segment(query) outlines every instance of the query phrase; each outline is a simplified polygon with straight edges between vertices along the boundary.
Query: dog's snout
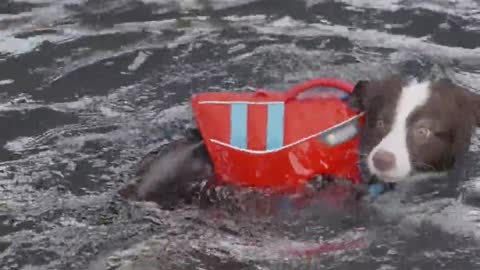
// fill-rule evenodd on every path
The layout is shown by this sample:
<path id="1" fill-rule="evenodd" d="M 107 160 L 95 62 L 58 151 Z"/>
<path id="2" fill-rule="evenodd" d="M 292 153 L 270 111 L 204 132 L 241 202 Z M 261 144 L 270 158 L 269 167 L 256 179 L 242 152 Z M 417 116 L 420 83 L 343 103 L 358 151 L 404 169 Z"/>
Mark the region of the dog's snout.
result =
<path id="1" fill-rule="evenodd" d="M 381 150 L 380 150 L 374 154 L 372 158 L 374 166 L 380 171 L 386 171 L 392 169 L 395 165 L 395 157 L 393 153 L 387 151 Z"/>

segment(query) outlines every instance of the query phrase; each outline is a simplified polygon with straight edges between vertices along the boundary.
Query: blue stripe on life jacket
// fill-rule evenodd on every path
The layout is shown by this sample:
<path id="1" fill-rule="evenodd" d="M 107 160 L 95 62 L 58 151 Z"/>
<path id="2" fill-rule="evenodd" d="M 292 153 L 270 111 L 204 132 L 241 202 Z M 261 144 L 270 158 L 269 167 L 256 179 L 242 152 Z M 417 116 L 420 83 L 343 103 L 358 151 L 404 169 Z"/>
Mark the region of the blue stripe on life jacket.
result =
<path id="1" fill-rule="evenodd" d="M 235 103 L 231 105 L 231 119 L 230 126 L 231 124 L 230 144 L 234 146 L 242 149 L 246 149 L 247 147 L 247 104 L 243 103 Z"/>
<path id="2" fill-rule="evenodd" d="M 279 148 L 283 146 L 284 138 L 284 103 L 276 103 L 274 104 L 268 104 L 267 128 L 267 150 L 273 150 Z"/>

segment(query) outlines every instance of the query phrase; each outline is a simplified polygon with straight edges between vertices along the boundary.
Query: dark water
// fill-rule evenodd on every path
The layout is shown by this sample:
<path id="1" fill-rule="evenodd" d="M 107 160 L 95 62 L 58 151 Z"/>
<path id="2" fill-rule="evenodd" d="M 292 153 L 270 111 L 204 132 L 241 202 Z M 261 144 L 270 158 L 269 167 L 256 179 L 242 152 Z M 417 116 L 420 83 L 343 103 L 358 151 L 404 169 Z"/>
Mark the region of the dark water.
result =
<path id="1" fill-rule="evenodd" d="M 472 0 L 443 1 L 411 0 L 266 1 L 246 0 L 185 1 L 161 0 L 44 0 L 4 1 L 0 2 L 0 177 L 0 269 L 395 269 L 479 269 L 480 209 L 455 199 L 426 194 L 411 197 L 399 192 L 374 204 L 366 204 L 347 209 L 333 209 L 321 203 L 294 213 L 271 217 L 246 213 L 228 214 L 219 210 L 201 210 L 194 205 L 171 211 L 158 210 L 152 205 L 122 201 L 115 193 L 131 177 L 137 161 L 148 151 L 182 136 L 182 130 L 190 120 L 188 98 L 193 93 L 204 91 L 239 90 L 264 87 L 281 90 L 307 79 L 330 76 L 353 81 L 398 71 L 417 76 L 446 76 L 475 91 L 480 84 L 480 4 Z M 281 251 L 320 241 L 348 242 L 359 237 L 367 242 L 361 248 L 306 257 L 284 255 Z M 477 170 L 472 166 L 467 190 L 476 191 Z M 476 137 L 471 152 L 479 151 Z"/>

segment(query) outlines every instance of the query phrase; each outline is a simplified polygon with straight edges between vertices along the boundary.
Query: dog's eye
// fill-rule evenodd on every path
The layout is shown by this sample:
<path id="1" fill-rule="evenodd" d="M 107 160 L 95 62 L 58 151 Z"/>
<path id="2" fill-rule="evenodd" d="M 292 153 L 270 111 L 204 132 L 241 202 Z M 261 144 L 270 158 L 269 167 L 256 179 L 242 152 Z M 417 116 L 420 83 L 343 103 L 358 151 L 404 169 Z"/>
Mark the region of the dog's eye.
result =
<path id="1" fill-rule="evenodd" d="M 376 127 L 380 129 L 384 129 L 385 128 L 385 124 L 383 120 L 377 120 L 376 123 Z"/>
<path id="2" fill-rule="evenodd" d="M 425 138 L 429 138 L 430 137 L 432 133 L 430 129 L 423 127 L 419 127 L 421 128 L 418 128 L 416 132 L 417 132 L 418 135 Z"/>

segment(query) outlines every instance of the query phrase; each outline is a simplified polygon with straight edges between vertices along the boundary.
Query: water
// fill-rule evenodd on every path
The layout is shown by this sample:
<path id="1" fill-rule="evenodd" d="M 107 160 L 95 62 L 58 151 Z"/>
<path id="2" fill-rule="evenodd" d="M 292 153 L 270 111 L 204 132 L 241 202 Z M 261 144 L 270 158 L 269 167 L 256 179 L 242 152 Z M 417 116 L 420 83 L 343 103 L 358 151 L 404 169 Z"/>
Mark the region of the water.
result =
<path id="1" fill-rule="evenodd" d="M 245 211 L 232 214 L 220 209 L 201 209 L 193 205 L 170 211 L 160 210 L 150 204 L 122 201 L 116 192 L 131 177 L 136 164 L 146 152 L 182 136 L 184 127 L 190 121 L 188 98 L 192 93 L 213 90 L 242 90 L 260 87 L 282 90 L 307 79 L 329 76 L 354 81 L 397 71 L 419 76 L 444 75 L 473 90 L 480 85 L 480 4 L 472 0 L 443 1 L 409 0 L 331 0 L 264 1 L 254 0 L 175 1 L 171 0 L 42 0 L 4 1 L 0 5 L 0 128 L 0 269 L 382 269 L 476 269 L 480 268 L 479 227 L 480 208 L 457 200 L 428 194 L 409 196 L 399 192 L 376 203 L 338 209 L 319 202 L 298 212 L 272 216 Z M 360 238 L 359 245 L 349 249 L 303 257 L 284 252 L 315 246 L 318 240 L 344 244 Z M 478 170 L 472 166 L 466 190 L 476 192 Z M 479 144 L 475 137 L 471 152 L 477 152 Z"/>

